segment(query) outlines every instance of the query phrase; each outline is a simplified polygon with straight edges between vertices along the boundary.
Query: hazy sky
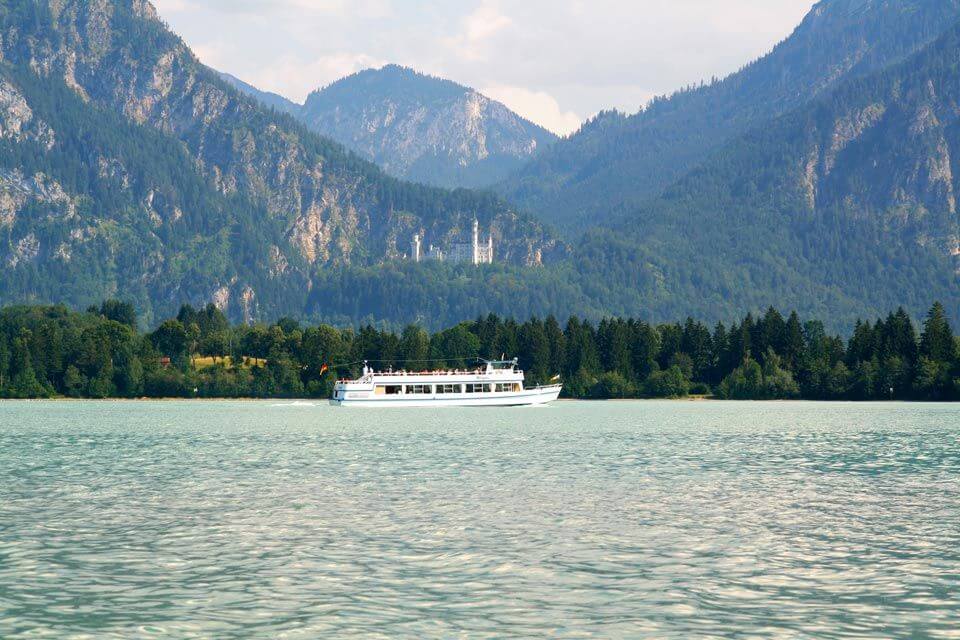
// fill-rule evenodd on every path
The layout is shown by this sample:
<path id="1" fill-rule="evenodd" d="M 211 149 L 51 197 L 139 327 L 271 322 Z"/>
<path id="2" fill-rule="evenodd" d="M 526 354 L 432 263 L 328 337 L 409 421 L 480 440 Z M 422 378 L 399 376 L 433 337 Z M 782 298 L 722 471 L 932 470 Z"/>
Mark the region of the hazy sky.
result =
<path id="1" fill-rule="evenodd" d="M 471 86 L 503 102 L 525 116 L 559 133 L 573 132 L 583 120 L 608 107 L 635 113 L 649 98 L 710 77 L 725 75 L 764 53 L 789 34 L 815 2 L 809 0 L 257 0 L 153 0 L 165 20 L 181 35 L 206 64 L 301 102 L 310 91 L 358 70 L 395 62 Z"/>

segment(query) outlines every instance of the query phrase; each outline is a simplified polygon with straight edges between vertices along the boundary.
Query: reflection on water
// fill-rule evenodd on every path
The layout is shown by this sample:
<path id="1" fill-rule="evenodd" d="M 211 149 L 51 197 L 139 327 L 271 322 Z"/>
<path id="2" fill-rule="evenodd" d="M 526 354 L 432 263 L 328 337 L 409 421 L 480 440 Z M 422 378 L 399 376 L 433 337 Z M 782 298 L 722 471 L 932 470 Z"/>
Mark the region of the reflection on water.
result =
<path id="1" fill-rule="evenodd" d="M 921 405 L 645 403 L 562 404 L 539 410 L 356 411 L 275 403 L 0 403 L 0 637 L 116 636 L 230 637 L 403 636 L 800 637 L 960 637 L 960 407 Z"/>

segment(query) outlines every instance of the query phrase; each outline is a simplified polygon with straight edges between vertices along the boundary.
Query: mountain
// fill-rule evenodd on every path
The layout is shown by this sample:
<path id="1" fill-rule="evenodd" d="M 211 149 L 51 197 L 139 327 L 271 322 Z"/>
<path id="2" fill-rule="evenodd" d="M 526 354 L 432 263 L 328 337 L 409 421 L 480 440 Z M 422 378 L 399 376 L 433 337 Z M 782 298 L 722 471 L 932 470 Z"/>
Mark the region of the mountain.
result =
<path id="1" fill-rule="evenodd" d="M 867 76 L 851 79 L 821 98 L 732 141 L 656 199 L 624 215 L 610 231 L 592 232 L 577 247 L 581 277 L 614 284 L 600 298 L 628 289 L 637 297 L 632 304 L 657 310 L 657 316 L 674 307 L 724 318 L 736 308 L 756 308 L 770 302 L 850 318 L 902 304 L 917 312 L 932 299 L 942 299 L 954 314 L 960 314 L 960 218 L 957 202 L 960 179 L 960 24 L 956 22 L 940 38 L 899 64 Z"/>
<path id="2" fill-rule="evenodd" d="M 868 39 L 867 51 L 886 51 L 891 62 L 878 71 L 844 64 L 845 73 L 810 99 L 712 146 L 694 166 L 638 205 L 628 200 L 607 212 L 606 226 L 565 244 L 491 193 L 426 187 L 394 178 L 296 119 L 251 98 L 199 63 L 180 39 L 168 31 L 146 0 L 10 0 L 0 3 L 0 289 L 1 302 L 63 302 L 81 308 L 110 296 L 134 302 L 147 321 L 176 312 L 180 304 L 214 302 L 236 319 L 291 317 L 346 323 L 419 321 L 432 328 L 492 312 L 514 317 L 575 314 L 593 320 L 607 313 L 661 320 L 691 315 L 711 320 L 728 320 L 773 305 L 823 317 L 831 329 L 849 328 L 858 316 L 880 314 L 901 304 L 919 314 L 940 297 L 952 313 L 960 312 L 956 197 L 960 152 L 960 27 L 943 22 L 940 33 L 923 46 L 930 2 Z M 497 264 L 478 267 L 436 263 L 416 264 L 403 257 L 414 234 L 424 234 L 426 243 L 448 244 L 468 230 L 475 218 L 495 235 Z M 861 2 L 860 25 L 884 24 L 913 3 Z M 587 128 L 616 130 L 626 118 L 608 116 Z M 843 58 L 841 54 L 797 50 L 797 57 Z M 824 16 L 851 2 L 819 4 Z M 825 48 L 828 40 L 806 38 L 808 47 Z M 667 160 L 673 147 L 663 138 L 660 149 Z M 730 114 L 726 122 L 759 117 Z M 676 144 L 690 139 L 680 126 Z"/>
<path id="3" fill-rule="evenodd" d="M 608 220 L 646 200 L 655 197 L 733 138 L 827 93 L 847 79 L 867 75 L 905 58 L 938 37 L 945 28 L 960 18 L 960 0 L 824 0 L 815 6 L 794 33 L 765 56 L 724 80 L 684 90 L 668 98 L 658 99 L 632 117 L 616 112 L 604 112 L 571 137 L 557 143 L 499 186 L 499 191 L 521 207 L 537 213 L 543 219 L 573 231 Z"/>
<path id="4" fill-rule="evenodd" d="M 238 90 L 254 98 L 265 105 L 282 113 L 295 116 L 300 112 L 302 106 L 278 94 L 261 90 L 252 85 L 245 82 L 230 74 L 222 72 L 218 72 L 221 78 Z"/>
<path id="5" fill-rule="evenodd" d="M 378 69 L 366 70 L 343 79 L 311 94 L 298 115 L 310 129 L 336 140 L 382 167 L 390 174 L 408 180 L 448 187 L 479 187 L 499 182 L 557 140 L 556 135 L 522 118 L 500 103 L 453 82 L 428 76 L 395 64 Z"/>
<path id="6" fill-rule="evenodd" d="M 332 269 L 399 262 L 416 232 L 438 244 L 464 234 L 476 217 L 494 236 L 503 270 L 561 256 L 562 248 L 535 222 L 518 214 L 494 196 L 462 190 L 454 192 L 399 181 L 291 118 L 242 94 L 217 74 L 200 64 L 184 43 L 164 26 L 147 0 L 20 0 L 0 3 L 0 256 L 5 272 L 0 284 L 2 301 L 67 301 L 79 306 L 113 295 L 135 301 L 148 318 L 173 312 L 180 303 L 214 301 L 237 319 L 324 312 L 324 301 L 309 297 L 314 281 L 325 280 Z"/>

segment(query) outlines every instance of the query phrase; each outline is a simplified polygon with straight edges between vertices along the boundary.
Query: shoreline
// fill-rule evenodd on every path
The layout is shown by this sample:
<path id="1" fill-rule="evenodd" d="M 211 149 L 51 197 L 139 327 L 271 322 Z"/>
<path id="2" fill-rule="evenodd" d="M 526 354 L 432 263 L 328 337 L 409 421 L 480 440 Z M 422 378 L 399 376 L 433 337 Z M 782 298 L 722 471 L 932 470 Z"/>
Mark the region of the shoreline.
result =
<path id="1" fill-rule="evenodd" d="M 839 400 L 795 399 L 756 399 L 728 400 L 712 397 L 687 397 L 685 398 L 617 398 L 605 399 L 583 398 L 562 398 L 551 404 L 592 403 L 660 403 L 695 404 L 703 403 L 716 404 L 735 404 L 739 403 L 774 404 L 808 403 L 813 404 L 895 404 L 918 405 L 960 405 L 958 402 L 893 399 L 894 400 L 857 400 L 843 399 Z M 0 406 L 10 403 L 92 403 L 127 403 L 131 404 L 146 403 L 171 403 L 175 402 L 196 403 L 279 403 L 290 406 L 320 406 L 329 404 L 330 399 L 326 398 L 182 398 L 175 397 L 153 398 L 148 397 L 134 398 L 82 398 L 56 397 L 54 398 L 0 398 Z"/>

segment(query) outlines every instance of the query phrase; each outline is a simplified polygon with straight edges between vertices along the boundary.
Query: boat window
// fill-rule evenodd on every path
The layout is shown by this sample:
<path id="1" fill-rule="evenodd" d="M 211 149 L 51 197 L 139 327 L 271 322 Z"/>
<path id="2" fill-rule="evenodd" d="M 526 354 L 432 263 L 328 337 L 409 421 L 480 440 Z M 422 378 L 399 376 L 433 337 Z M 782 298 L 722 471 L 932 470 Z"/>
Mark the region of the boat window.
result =
<path id="1" fill-rule="evenodd" d="M 437 385 L 436 389 L 436 393 L 441 395 L 452 394 L 458 394 L 462 392 L 460 384 L 445 384 L 443 385 Z"/>
<path id="2" fill-rule="evenodd" d="M 485 384 L 466 384 L 466 393 L 487 393 L 491 392 L 491 385 Z"/>
<path id="3" fill-rule="evenodd" d="M 432 385 L 408 385 L 406 391 L 407 395 L 429 395 L 433 393 L 432 389 Z"/>
<path id="4" fill-rule="evenodd" d="M 387 395 L 402 395 L 403 390 L 401 385 L 390 385 L 382 387 L 384 389 L 383 393 Z"/>
<path id="5" fill-rule="evenodd" d="M 519 390 L 514 387 L 519 386 L 517 385 L 506 383 L 498 383 L 495 388 L 496 393 L 507 393 Z"/>

